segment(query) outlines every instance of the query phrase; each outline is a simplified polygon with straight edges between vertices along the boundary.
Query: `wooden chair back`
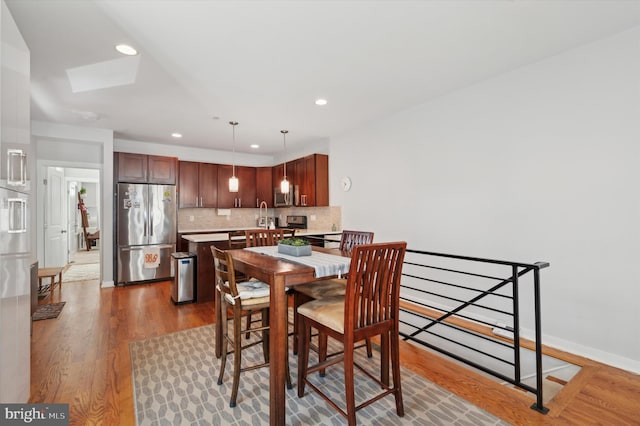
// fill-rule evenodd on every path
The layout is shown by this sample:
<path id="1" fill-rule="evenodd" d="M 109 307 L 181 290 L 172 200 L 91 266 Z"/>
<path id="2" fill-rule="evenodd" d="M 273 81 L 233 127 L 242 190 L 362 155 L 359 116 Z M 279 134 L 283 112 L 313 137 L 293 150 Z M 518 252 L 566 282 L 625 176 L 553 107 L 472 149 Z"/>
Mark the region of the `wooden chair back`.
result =
<path id="1" fill-rule="evenodd" d="M 230 231 L 228 234 L 228 245 L 229 249 L 238 249 L 246 247 L 245 231 Z"/>
<path id="2" fill-rule="evenodd" d="M 295 236 L 295 233 L 296 229 L 292 228 L 282 228 L 283 238 L 291 238 Z"/>
<path id="3" fill-rule="evenodd" d="M 282 241 L 285 237 L 285 230 L 283 229 L 271 229 L 273 230 L 269 230 L 269 232 L 271 236 L 273 245 L 277 245 L 279 241 Z"/>
<path id="4" fill-rule="evenodd" d="M 284 238 L 284 234 L 283 229 L 253 229 L 245 231 L 246 243 L 246 247 L 268 246 L 275 245 Z"/>
<path id="5" fill-rule="evenodd" d="M 339 248 L 345 251 L 352 251 L 354 246 L 364 244 L 369 244 L 373 243 L 374 234 L 373 232 L 357 231 L 343 230 Z"/>
<path id="6" fill-rule="evenodd" d="M 221 297 L 224 297 L 225 292 L 235 298 L 238 297 L 238 292 L 236 284 L 235 271 L 233 267 L 233 259 L 228 253 L 212 245 L 210 248 L 214 259 L 215 281 L 216 288 L 221 292 Z"/>
<path id="7" fill-rule="evenodd" d="M 353 335 L 355 342 L 372 334 L 372 327 L 380 326 L 385 323 L 397 333 L 399 329 L 399 299 L 401 275 L 406 248 L 406 242 L 395 242 L 393 243 L 383 243 L 359 245 L 354 246 L 346 285 L 344 319 L 345 336 Z"/>

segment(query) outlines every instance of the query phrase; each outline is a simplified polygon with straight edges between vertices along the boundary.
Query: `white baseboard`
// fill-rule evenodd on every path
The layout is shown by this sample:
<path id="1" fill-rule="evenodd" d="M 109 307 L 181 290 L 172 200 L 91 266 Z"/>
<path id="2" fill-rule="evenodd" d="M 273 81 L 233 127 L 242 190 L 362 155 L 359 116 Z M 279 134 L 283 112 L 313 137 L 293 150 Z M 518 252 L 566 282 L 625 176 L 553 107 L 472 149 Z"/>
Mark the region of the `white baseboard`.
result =
<path id="1" fill-rule="evenodd" d="M 101 288 L 110 288 L 115 287 L 114 281 L 103 281 L 101 285 Z"/>
<path id="2" fill-rule="evenodd" d="M 551 336 L 545 335 L 542 340 L 543 345 L 555 348 L 572 354 L 577 355 L 618 368 L 628 371 L 635 374 L 640 374 L 640 361 L 635 360 L 582 345 Z"/>

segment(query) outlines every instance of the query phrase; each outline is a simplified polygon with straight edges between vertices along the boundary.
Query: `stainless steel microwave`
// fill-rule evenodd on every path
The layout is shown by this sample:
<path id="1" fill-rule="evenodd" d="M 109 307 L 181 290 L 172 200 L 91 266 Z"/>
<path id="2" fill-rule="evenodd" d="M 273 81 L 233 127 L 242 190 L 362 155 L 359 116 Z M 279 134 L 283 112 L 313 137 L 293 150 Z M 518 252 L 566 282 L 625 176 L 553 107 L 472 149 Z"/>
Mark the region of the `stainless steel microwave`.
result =
<path id="1" fill-rule="evenodd" d="M 282 193 L 279 187 L 274 188 L 274 207 L 278 207 L 293 206 L 295 198 L 294 197 L 294 185 L 291 184 L 289 193 Z"/>

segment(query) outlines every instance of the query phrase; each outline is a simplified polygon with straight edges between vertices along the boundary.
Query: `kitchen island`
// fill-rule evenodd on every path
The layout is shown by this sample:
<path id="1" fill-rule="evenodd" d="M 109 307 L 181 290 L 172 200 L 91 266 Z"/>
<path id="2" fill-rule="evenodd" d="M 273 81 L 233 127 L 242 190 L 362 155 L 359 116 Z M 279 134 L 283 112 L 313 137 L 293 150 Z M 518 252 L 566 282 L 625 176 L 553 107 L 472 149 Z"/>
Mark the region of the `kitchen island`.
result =
<path id="1" fill-rule="evenodd" d="M 228 249 L 228 239 L 229 232 L 246 230 L 246 228 L 225 228 L 227 229 L 212 230 L 199 234 L 193 234 L 183 235 L 182 239 L 188 242 L 188 251 L 195 254 L 197 258 L 196 267 L 197 267 L 196 302 L 204 302 L 214 300 L 215 296 L 214 272 L 213 257 L 211 251 L 211 246 L 215 246 L 221 249 Z M 325 238 L 334 240 L 333 235 L 337 244 L 342 231 L 298 229 L 297 228 L 294 235 L 298 236 L 317 237 L 319 241 Z"/>

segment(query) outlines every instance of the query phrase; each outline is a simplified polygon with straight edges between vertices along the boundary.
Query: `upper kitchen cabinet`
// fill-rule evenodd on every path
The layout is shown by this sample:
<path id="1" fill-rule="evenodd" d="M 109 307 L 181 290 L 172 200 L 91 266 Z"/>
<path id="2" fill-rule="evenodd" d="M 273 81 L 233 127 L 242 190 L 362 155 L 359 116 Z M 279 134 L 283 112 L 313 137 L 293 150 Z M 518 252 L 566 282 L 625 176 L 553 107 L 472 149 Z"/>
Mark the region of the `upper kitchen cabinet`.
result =
<path id="1" fill-rule="evenodd" d="M 298 206 L 304 205 L 309 206 L 329 206 L 328 175 L 328 156 L 323 154 L 313 154 L 286 163 L 287 169 L 287 178 L 294 187 L 294 196 L 293 205 Z M 284 168 L 283 163 L 273 167 L 273 183 L 277 188 L 284 175 Z"/>
<path id="2" fill-rule="evenodd" d="M 273 207 L 274 202 L 273 195 L 273 172 L 272 167 L 256 167 L 256 195 L 258 207 L 262 201 L 266 202 L 268 207 Z"/>
<path id="3" fill-rule="evenodd" d="M 149 155 L 148 158 L 148 170 L 147 168 L 148 176 L 147 183 L 174 185 L 177 183 L 177 176 L 178 160 L 174 157 L 169 157 Z"/>
<path id="4" fill-rule="evenodd" d="M 178 188 L 179 194 L 179 208 L 191 208 L 196 207 L 215 208 L 218 204 L 218 164 L 181 161 L 179 163 L 179 184 Z"/>
<path id="5" fill-rule="evenodd" d="M 280 182 L 283 180 L 284 172 L 284 166 L 283 164 L 279 164 L 277 165 L 272 167 L 272 184 L 274 188 L 274 190 L 279 190 L 280 186 Z M 290 180 L 290 178 L 288 175 L 288 180 Z M 289 171 L 288 169 L 287 172 Z"/>
<path id="6" fill-rule="evenodd" d="M 0 113 L 1 128 L 0 133 L 0 186 L 23 192 L 29 192 L 30 188 L 29 169 L 30 137 L 30 52 L 8 10 L 3 1 L 0 27 L 1 31 L 2 49 L 0 49 L 0 92 L 1 96 Z"/>
<path id="7" fill-rule="evenodd" d="M 306 200 L 306 206 L 329 206 L 328 176 L 328 156 L 321 154 L 314 154 L 302 158 L 302 164 L 298 163 L 298 168 L 303 167 L 302 180 L 299 187 L 301 204 L 305 204 L 302 200 Z M 299 170 L 296 171 L 300 174 Z"/>
<path id="8" fill-rule="evenodd" d="M 115 154 L 115 160 L 114 165 L 115 169 L 115 173 L 118 182 L 145 183 L 147 182 L 147 172 L 148 162 L 147 155 L 141 154 L 125 153 L 119 152 Z"/>
<path id="9" fill-rule="evenodd" d="M 300 205 L 300 194 L 305 180 L 305 165 L 304 158 L 300 158 L 292 161 L 287 164 L 287 173 L 289 181 L 297 188 L 297 203 L 295 199 L 294 201 L 295 205 Z"/>
<path id="10" fill-rule="evenodd" d="M 167 184 L 176 185 L 177 167 L 177 158 L 151 155 L 117 152 L 115 155 L 115 173 L 118 182 L 137 183 Z"/>
<path id="11" fill-rule="evenodd" d="M 256 196 L 256 168 L 252 167 L 238 166 L 235 167 L 236 175 L 239 181 L 239 191 L 236 193 L 229 192 L 228 182 L 233 173 L 233 167 L 230 165 L 218 165 L 218 208 L 253 208 L 258 207 L 259 203 Z"/>

